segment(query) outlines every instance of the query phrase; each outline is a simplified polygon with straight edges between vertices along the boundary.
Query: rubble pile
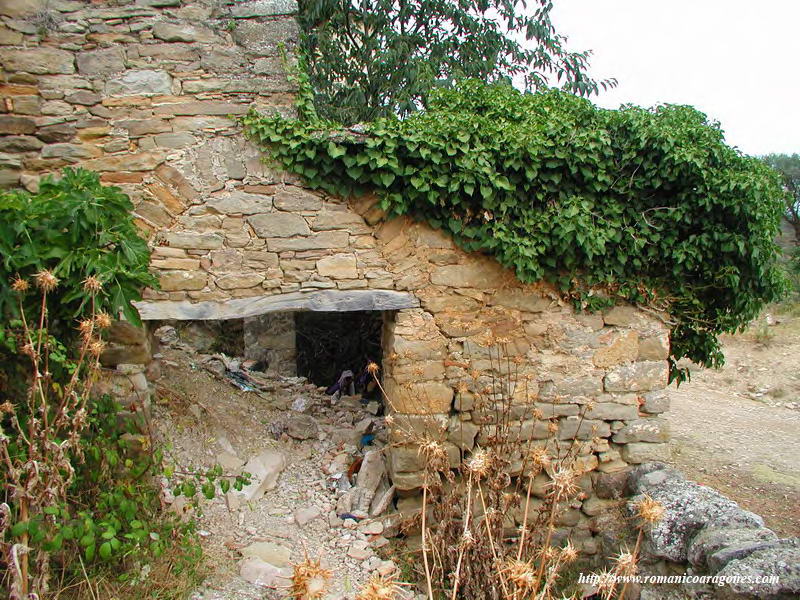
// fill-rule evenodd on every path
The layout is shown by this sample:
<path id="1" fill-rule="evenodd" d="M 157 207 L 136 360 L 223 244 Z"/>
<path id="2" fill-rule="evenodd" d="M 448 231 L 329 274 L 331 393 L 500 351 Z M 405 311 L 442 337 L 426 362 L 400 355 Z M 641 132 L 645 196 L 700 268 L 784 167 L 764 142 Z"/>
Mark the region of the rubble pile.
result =
<path id="1" fill-rule="evenodd" d="M 219 354 L 200 354 L 181 341 L 173 328 L 165 325 L 154 332 L 162 350 L 157 356 L 163 373 L 155 388 L 188 400 L 183 412 L 174 401 L 156 401 L 154 423 L 159 437 L 175 449 L 168 458 L 176 463 L 175 473 L 185 473 L 219 464 L 227 475 L 250 473 L 250 484 L 201 503 L 198 511 L 187 498 L 169 493 L 182 478 L 181 474 L 164 481 L 165 501 L 177 514 L 192 514 L 198 523 L 207 553 L 216 563 L 214 574 L 193 597 L 197 599 L 259 598 L 283 596 L 293 564 L 307 556 L 320 560 L 335 572 L 329 598 L 350 598 L 373 572 L 389 575 L 397 569 L 393 561 L 382 558 L 377 551 L 388 544 L 388 535 L 396 533 L 401 516 L 397 510 L 395 488 L 389 484 L 385 455 L 388 439 L 380 402 L 344 395 L 336 399 L 302 377 L 286 377 L 258 372 L 248 361 Z"/>

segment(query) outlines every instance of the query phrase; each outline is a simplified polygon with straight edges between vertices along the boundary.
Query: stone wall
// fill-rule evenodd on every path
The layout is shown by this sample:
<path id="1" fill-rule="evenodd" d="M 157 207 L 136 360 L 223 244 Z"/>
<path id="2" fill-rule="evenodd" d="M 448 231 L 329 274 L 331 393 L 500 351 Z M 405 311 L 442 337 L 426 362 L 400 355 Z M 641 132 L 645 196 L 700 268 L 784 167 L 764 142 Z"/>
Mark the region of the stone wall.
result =
<path id="1" fill-rule="evenodd" d="M 290 376 L 296 375 L 296 337 L 294 317 L 292 312 L 278 312 L 249 317 L 244 320 L 244 334 L 245 358 L 265 362 L 269 373 Z"/>
<path id="2" fill-rule="evenodd" d="M 140 309 L 145 319 L 253 318 L 248 353 L 272 352 L 279 362 L 292 361 L 284 330 L 265 331 L 260 324 L 285 322 L 285 318 L 259 316 L 278 309 L 391 310 L 384 332 L 384 381 L 395 426 L 390 464 L 394 482 L 400 493 L 412 494 L 422 484 L 416 445 L 419 435 L 441 439 L 454 462 L 477 445 L 492 445 L 498 424 L 496 405 L 504 404 L 522 442 L 539 445 L 554 436 L 557 451 L 574 436 L 587 441 L 578 460 L 587 497 L 570 511 L 569 524 L 579 530 L 582 550 L 596 551 L 591 520 L 609 502 L 592 491 L 608 488 L 629 465 L 666 457 L 667 423 L 658 416 L 667 409 L 668 335 L 663 323 L 648 313 L 624 305 L 601 314 L 577 314 L 546 285 L 525 285 L 491 259 L 459 250 L 447 235 L 404 218 L 386 220 L 373 197 L 345 200 L 306 190 L 296 179 L 265 167 L 260 152 L 243 138 L 230 115 L 244 114 L 252 105 L 263 111 L 292 111 L 293 88 L 281 64 L 280 46 L 292 47 L 297 36 L 293 2 L 282 0 L 239 2 L 160 0 L 96 3 L 9 0 L 2 4 L 0 31 L 3 100 L 0 117 L 0 182 L 35 189 L 41 174 L 76 164 L 101 172 L 103 181 L 121 186 L 134 200 L 137 221 L 153 248 L 152 263 L 162 289 L 146 291 Z M 497 392 L 495 381 L 502 381 L 507 391 Z"/>

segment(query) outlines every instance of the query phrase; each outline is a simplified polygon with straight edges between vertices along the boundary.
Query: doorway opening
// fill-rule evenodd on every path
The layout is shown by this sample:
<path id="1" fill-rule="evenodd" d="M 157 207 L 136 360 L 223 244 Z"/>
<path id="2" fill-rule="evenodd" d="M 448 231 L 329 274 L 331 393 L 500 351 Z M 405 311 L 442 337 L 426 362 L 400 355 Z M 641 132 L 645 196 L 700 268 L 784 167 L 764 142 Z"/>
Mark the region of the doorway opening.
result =
<path id="1" fill-rule="evenodd" d="M 365 377 L 365 369 L 370 362 L 375 362 L 380 368 L 382 356 L 382 334 L 384 323 L 384 311 L 350 311 L 346 312 L 295 312 L 296 361 L 297 375 L 306 377 L 315 384 L 326 388 L 337 383 L 346 371 L 351 371 L 357 392 L 379 399 L 374 386 L 367 386 L 373 376 Z"/>

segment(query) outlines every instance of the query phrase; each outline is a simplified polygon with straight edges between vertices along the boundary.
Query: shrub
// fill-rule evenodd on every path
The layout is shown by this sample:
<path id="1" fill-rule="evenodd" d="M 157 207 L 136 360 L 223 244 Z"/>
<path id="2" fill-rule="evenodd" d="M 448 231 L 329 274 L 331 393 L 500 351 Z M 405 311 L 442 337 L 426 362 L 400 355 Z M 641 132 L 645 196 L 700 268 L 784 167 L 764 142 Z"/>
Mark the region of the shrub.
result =
<path id="1" fill-rule="evenodd" d="M 121 312 L 127 320 L 135 324 L 140 324 L 138 313 L 130 302 L 140 299 L 141 288 L 156 285 L 156 279 L 148 272 L 149 252 L 146 242 L 139 235 L 131 215 L 133 206 L 129 198 L 118 187 L 101 185 L 98 175 L 90 170 L 67 168 L 60 178 L 45 177 L 36 193 L 19 190 L 0 193 L 0 319 L 19 317 L 18 299 L 9 287 L 14 277 L 26 279 L 41 271 L 48 271 L 61 281 L 51 297 L 49 318 L 53 334 L 70 334 L 69 328 L 77 317 L 88 310 L 89 298 L 83 289 L 83 280 L 91 275 L 103 285 L 94 298 L 97 310 L 107 312 L 116 318 Z M 37 314 L 35 306 L 28 304 L 25 308 L 32 314 Z"/>

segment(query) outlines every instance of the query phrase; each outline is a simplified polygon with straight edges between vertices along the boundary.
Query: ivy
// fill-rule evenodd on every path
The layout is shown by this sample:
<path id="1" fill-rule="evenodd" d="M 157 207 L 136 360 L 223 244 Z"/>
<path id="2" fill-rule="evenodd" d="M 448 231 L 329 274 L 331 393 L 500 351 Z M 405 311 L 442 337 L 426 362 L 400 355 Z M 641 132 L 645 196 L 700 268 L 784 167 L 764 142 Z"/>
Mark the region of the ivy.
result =
<path id="1" fill-rule="evenodd" d="M 454 89 L 435 91 L 427 110 L 405 119 L 385 118 L 346 131 L 318 119 L 294 119 L 250 113 L 241 119 L 246 135 L 262 147 L 277 164 L 301 176 L 313 187 L 344 197 L 376 190 L 388 215 L 407 215 L 450 233 L 463 249 L 492 255 L 525 282 L 548 280 L 581 309 L 596 309 L 620 299 L 669 311 L 672 322 L 671 375 L 680 381 L 685 375 L 674 364 L 683 356 L 710 367 L 724 362 L 717 335 L 743 328 L 765 304 L 780 298 L 787 286 L 777 260 L 776 238 L 782 207 L 780 186 L 775 174 L 760 161 L 726 145 L 719 125 L 691 107 L 670 105 L 647 109 L 627 105 L 619 110 L 600 109 L 587 100 L 560 91 L 526 94 L 507 86 L 465 81 Z"/>

